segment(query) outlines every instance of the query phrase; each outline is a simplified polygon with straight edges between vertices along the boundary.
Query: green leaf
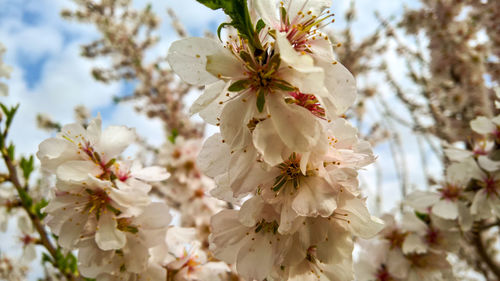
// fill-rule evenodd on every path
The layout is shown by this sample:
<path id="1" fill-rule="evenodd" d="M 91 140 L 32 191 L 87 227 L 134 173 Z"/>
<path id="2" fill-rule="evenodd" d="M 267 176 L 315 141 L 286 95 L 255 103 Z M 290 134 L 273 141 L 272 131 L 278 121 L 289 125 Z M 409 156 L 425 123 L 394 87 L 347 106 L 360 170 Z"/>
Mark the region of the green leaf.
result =
<path id="1" fill-rule="evenodd" d="M 178 135 L 178 131 L 175 127 L 173 130 L 172 128 L 172 132 L 171 134 L 168 138 L 169 141 L 173 144 L 175 144 L 175 140 Z"/>
<path id="2" fill-rule="evenodd" d="M 222 41 L 220 33 L 221 33 L 222 28 L 226 27 L 227 26 L 231 26 L 231 23 L 229 23 L 225 22 L 225 23 L 220 24 L 217 30 L 217 35 L 219 39 L 220 40 Z"/>
<path id="3" fill-rule="evenodd" d="M 257 107 L 260 113 L 261 112 L 262 112 L 264 107 L 265 101 L 265 90 L 261 89 L 260 89 L 258 93 L 258 94 L 256 102 Z"/>
<path id="4" fill-rule="evenodd" d="M 34 212 L 41 221 L 46 215 L 46 213 L 42 212 L 41 209 L 42 209 L 48 205 L 48 201 L 43 198 L 43 199 L 35 204 L 33 208 L 35 210 L 33 210 Z"/>
<path id="5" fill-rule="evenodd" d="M 256 32 L 259 33 L 266 25 L 262 19 L 259 19 L 256 25 Z"/>
<path id="6" fill-rule="evenodd" d="M 7 148 L 7 153 L 10 159 L 13 160 L 15 159 L 15 147 L 13 143 L 11 143 Z"/>
<path id="7" fill-rule="evenodd" d="M 247 88 L 248 84 L 250 81 L 246 79 L 242 80 L 240 80 L 233 83 L 229 86 L 228 91 L 235 92 L 239 92 Z"/>
<path id="8" fill-rule="evenodd" d="M 21 158 L 20 162 L 20 166 L 23 172 L 23 175 L 26 180 L 26 182 L 29 178 L 34 169 L 34 158 L 32 154 L 29 158 L 30 159 L 27 159 L 24 157 Z"/>
<path id="9" fill-rule="evenodd" d="M 289 85 L 278 83 L 274 83 L 275 86 L 282 90 L 286 91 L 291 92 L 295 91 L 295 88 Z"/>
<path id="10" fill-rule="evenodd" d="M 8 129 L 9 128 L 14 117 L 19 107 L 19 103 L 15 106 L 10 108 L 7 108 L 4 104 L 0 103 L 0 106 L 6 117 L 6 129 Z"/>
<path id="11" fill-rule="evenodd" d="M 262 49 L 262 47 L 257 34 L 254 29 L 248 9 L 247 0 L 196 0 L 200 3 L 204 5 L 213 10 L 223 9 L 224 13 L 231 18 L 231 22 L 226 24 L 222 24 L 218 29 L 218 34 L 220 39 L 220 30 L 225 26 L 230 25 L 237 29 L 241 37 L 248 40 L 251 46 L 256 49 Z"/>
<path id="12" fill-rule="evenodd" d="M 28 209 L 30 209 L 33 203 L 33 201 L 31 197 L 30 196 L 27 191 L 21 188 L 18 191 L 19 196 L 24 206 Z"/>
<path id="13" fill-rule="evenodd" d="M 430 216 L 427 214 L 416 211 L 415 210 L 415 214 L 419 219 L 427 224 L 431 223 L 430 222 Z"/>

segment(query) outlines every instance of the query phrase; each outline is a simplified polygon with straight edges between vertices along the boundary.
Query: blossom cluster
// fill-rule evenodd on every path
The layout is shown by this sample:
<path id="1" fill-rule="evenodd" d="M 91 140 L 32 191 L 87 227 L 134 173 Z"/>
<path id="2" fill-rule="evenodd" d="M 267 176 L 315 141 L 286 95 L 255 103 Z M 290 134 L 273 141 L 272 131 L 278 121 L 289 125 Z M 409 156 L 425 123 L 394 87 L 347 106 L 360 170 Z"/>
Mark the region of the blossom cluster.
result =
<path id="1" fill-rule="evenodd" d="M 357 176 L 358 170 L 373 162 L 375 158 L 368 143 L 357 139 L 357 130 L 341 116 L 354 101 L 356 96 L 354 79 L 348 70 L 335 60 L 331 42 L 321 29 L 331 21 L 332 15 L 328 10 L 331 1 L 285 1 L 250 0 L 251 13 L 246 10 L 248 23 L 232 22 L 236 29 L 228 28 L 227 41 L 223 44 L 214 39 L 202 38 L 187 38 L 172 43 L 167 59 L 173 69 L 185 82 L 206 87 L 204 92 L 194 103 L 190 113 L 198 113 L 206 122 L 219 126 L 221 132 L 207 139 L 198 158 L 198 167 L 208 176 L 213 178 L 217 187 L 211 191 L 212 195 L 229 203 L 234 209 L 220 211 L 211 220 L 210 249 L 215 258 L 235 265 L 237 273 L 246 280 L 353 280 L 352 264 L 353 236 L 368 238 L 376 234 L 383 226 L 382 221 L 370 215 L 360 191 Z"/>
<path id="2" fill-rule="evenodd" d="M 44 210 L 47 214 L 46 222 L 54 234 L 58 236 L 57 242 L 65 250 L 78 249 L 79 271 L 83 276 L 100 280 L 161 280 L 166 274 L 159 264 L 151 262 L 152 258 L 151 252 L 154 247 L 162 244 L 171 218 L 168 207 L 162 203 L 152 202 L 148 194 L 151 188 L 148 182 L 165 180 L 170 175 L 161 167 L 151 167 L 143 168 L 137 161 L 125 160 L 121 161 L 118 157 L 137 138 L 134 131 L 122 126 L 111 126 L 101 132 L 101 118 L 92 119 L 86 128 L 79 124 L 65 125 L 57 136 L 46 140 L 40 144 L 37 155 L 41 163 L 42 170 L 55 175 L 56 179 L 53 198 Z"/>
<path id="3" fill-rule="evenodd" d="M 470 241 L 471 237 L 482 244 L 477 228 L 483 227 L 485 223 L 495 223 L 500 216 L 500 180 L 500 163 L 498 157 L 498 146 L 500 142 L 500 115 L 490 119 L 482 116 L 471 121 L 470 126 L 475 135 L 471 139 L 470 146 L 464 149 L 451 146 L 445 151 L 451 162 L 446 169 L 445 179 L 432 191 L 415 191 L 405 199 L 405 204 L 413 210 L 404 213 L 399 224 L 390 216 L 386 216 L 386 226 L 376 240 L 361 243 L 363 253 L 376 253 L 376 257 L 361 254 L 356 267 L 357 281 L 378 280 L 454 280 L 452 268 L 447 258 L 448 253 L 456 254 L 465 247 L 465 241 Z"/>
<path id="4" fill-rule="evenodd" d="M 12 71 L 12 68 L 4 63 L 2 58 L 6 50 L 5 46 L 0 42 L 0 78 L 9 78 Z M 0 82 L 0 96 L 6 96 L 8 93 L 8 88 L 6 84 L 2 82 Z"/>

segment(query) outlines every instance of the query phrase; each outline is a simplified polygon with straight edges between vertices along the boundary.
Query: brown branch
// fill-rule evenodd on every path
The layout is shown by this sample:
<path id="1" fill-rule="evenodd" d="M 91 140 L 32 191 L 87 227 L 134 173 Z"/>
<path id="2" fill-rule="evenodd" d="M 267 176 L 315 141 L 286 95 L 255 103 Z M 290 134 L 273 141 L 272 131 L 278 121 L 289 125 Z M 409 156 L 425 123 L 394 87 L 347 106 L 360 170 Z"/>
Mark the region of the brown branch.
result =
<path id="1" fill-rule="evenodd" d="M 481 232 L 479 231 L 474 233 L 472 242 L 478 254 L 491 271 L 496 277 L 497 280 L 500 280 L 500 268 L 499 266 L 488 253 L 486 248 L 482 239 Z"/>
<path id="2" fill-rule="evenodd" d="M 57 249 L 48 238 L 48 234 L 38 216 L 30 210 L 29 206 L 25 202 L 21 205 L 28 214 L 31 221 L 34 227 L 38 233 L 40 237 L 40 244 L 44 246 L 53 258 L 55 262 L 57 259 Z M 6 149 L 3 146 L 1 149 L 2 156 L 9 173 L 9 180 L 13 185 L 19 194 L 25 192 L 25 188 L 21 184 L 17 174 L 17 171 L 12 159 L 10 158 Z M 71 281 L 80 280 L 80 278 L 75 277 L 72 273 L 66 272 L 65 273 L 63 269 L 59 268 L 57 263 L 53 263 L 66 278 Z"/>

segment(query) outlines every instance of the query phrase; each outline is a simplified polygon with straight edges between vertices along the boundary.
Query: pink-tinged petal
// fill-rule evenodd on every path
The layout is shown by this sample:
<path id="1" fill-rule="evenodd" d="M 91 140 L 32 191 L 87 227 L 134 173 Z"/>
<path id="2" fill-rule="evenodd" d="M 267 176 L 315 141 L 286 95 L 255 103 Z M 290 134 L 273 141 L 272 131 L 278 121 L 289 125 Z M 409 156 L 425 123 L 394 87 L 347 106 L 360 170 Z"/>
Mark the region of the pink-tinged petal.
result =
<path id="1" fill-rule="evenodd" d="M 457 203 L 446 199 L 437 202 L 432 208 L 432 212 L 436 215 L 442 218 L 452 220 L 456 219 L 458 216 L 458 207 Z"/>
<path id="2" fill-rule="evenodd" d="M 205 141 L 197 159 L 197 165 L 200 170 L 205 174 L 210 177 L 215 177 L 227 171 L 229 162 L 227 158 L 231 155 L 229 146 L 222 142 L 222 136 L 219 134 L 214 134 Z"/>
<path id="3" fill-rule="evenodd" d="M 211 74 L 206 70 L 207 56 L 219 52 L 222 48 L 221 43 L 216 40 L 205 38 L 191 37 L 173 42 L 168 50 L 167 60 L 175 73 L 181 77 L 181 79 L 190 84 L 201 86 L 210 84 L 219 81 L 217 77 Z"/>
<path id="4" fill-rule="evenodd" d="M 276 129 L 272 120 L 266 118 L 266 120 L 259 122 L 255 128 L 252 135 L 253 137 L 253 143 L 258 152 L 262 155 L 264 161 L 271 166 L 275 166 L 283 162 L 282 154 L 287 150 L 286 146 L 276 133 Z"/>
<path id="5" fill-rule="evenodd" d="M 98 228 L 95 235 L 95 240 L 100 249 L 105 250 L 110 250 L 119 249 L 123 248 L 127 241 L 125 233 L 117 229 L 117 222 L 112 212 L 108 211 L 103 213 L 99 220 L 98 224 Z"/>
<path id="6" fill-rule="evenodd" d="M 110 126 L 102 132 L 102 135 L 100 141 L 98 145 L 96 145 L 96 150 L 100 155 L 103 161 L 108 161 L 120 154 L 131 144 L 136 140 L 137 136 L 134 129 L 132 129 L 122 126 Z"/>
<path id="7" fill-rule="evenodd" d="M 274 256 L 273 252 L 273 247 L 270 247 L 270 239 L 268 239 L 269 235 L 263 234 L 255 234 L 255 240 L 249 240 L 242 246 L 238 253 L 236 267 L 239 274 L 247 280 L 263 280 L 270 274 L 273 264 L 273 260 Z"/>
<path id="8" fill-rule="evenodd" d="M 273 123 L 274 127 L 281 139 L 292 151 L 299 152 L 304 152 L 311 151 L 313 147 L 317 144 L 319 140 L 323 135 L 321 131 L 321 127 L 318 119 L 306 109 L 302 107 L 294 105 L 286 104 L 284 100 L 273 96 L 267 99 L 269 111 L 273 114 L 270 119 Z"/>
<path id="9" fill-rule="evenodd" d="M 65 181 L 72 182 L 84 182 L 90 178 L 88 177 L 95 176 L 100 176 L 103 172 L 100 166 L 94 162 L 88 161 L 79 161 L 68 161 L 58 167 L 56 172 L 58 179 Z"/>

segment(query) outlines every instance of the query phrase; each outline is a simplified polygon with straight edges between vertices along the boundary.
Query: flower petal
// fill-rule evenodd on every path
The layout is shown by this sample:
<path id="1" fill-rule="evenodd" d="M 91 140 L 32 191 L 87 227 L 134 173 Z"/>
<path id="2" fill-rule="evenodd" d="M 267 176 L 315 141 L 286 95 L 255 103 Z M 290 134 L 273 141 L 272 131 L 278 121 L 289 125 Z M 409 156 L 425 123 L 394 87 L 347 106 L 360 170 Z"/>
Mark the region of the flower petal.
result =
<path id="1" fill-rule="evenodd" d="M 181 79 L 190 84 L 197 85 L 207 85 L 218 81 L 217 77 L 211 74 L 206 70 L 207 56 L 219 52 L 222 47 L 218 41 L 211 39 L 195 37 L 191 37 L 173 42 L 168 51 L 167 60 L 175 73 L 179 75 Z"/>

